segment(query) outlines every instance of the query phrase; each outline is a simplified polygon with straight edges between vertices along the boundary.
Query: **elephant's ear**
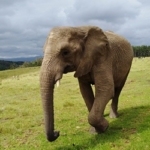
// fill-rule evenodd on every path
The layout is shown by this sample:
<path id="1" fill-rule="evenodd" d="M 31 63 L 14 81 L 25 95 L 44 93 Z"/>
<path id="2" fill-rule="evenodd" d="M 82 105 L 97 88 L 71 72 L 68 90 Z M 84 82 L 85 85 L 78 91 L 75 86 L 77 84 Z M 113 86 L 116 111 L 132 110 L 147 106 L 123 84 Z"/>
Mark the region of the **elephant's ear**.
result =
<path id="1" fill-rule="evenodd" d="M 85 41 L 85 46 L 84 44 L 85 49 L 84 50 L 82 59 L 81 59 L 78 67 L 74 75 L 76 77 L 80 77 L 84 75 L 85 75 L 90 72 L 95 62 L 102 63 L 106 58 L 108 53 L 109 45 L 108 40 L 106 36 L 102 30 L 100 28 L 96 27 L 89 27 L 89 31 L 88 29 L 87 34 Z"/>

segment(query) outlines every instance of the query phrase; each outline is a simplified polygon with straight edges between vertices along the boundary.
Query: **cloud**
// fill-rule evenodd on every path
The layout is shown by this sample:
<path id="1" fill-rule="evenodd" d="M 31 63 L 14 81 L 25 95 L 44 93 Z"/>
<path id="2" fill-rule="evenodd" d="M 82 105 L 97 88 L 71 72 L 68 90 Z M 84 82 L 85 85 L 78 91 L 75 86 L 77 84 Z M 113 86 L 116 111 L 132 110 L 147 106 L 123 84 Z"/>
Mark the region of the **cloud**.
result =
<path id="1" fill-rule="evenodd" d="M 68 13 L 69 18 L 72 18 L 76 20 L 77 22 L 81 20 L 81 21 L 86 22 L 97 20 L 102 21 L 108 23 L 113 23 L 118 24 L 116 23 L 121 23 L 125 22 L 126 19 L 130 18 L 134 18 L 138 13 L 139 2 L 132 0 L 134 1 L 125 0 L 119 1 L 121 0 L 115 0 L 115 4 L 114 1 L 110 1 L 106 0 L 107 1 L 101 1 L 101 2 L 97 0 L 89 1 L 88 4 L 86 0 L 83 0 L 81 5 L 81 1 L 76 1 L 72 10 L 74 10 Z M 85 4 L 87 5 L 84 5 Z"/>
<path id="2" fill-rule="evenodd" d="M 103 1 L 95 0 L 91 1 L 83 0 L 62 0 L 64 1 L 56 0 L 22 0 L 24 1 L 16 0 L 1 0 L 0 11 L 0 57 L 19 57 L 35 55 L 42 55 L 42 48 L 44 44 L 46 38 L 51 28 L 57 26 L 70 26 L 91 25 L 95 25 L 100 27 L 104 30 L 111 30 L 126 37 L 130 41 L 132 45 L 143 45 L 141 44 L 149 45 L 150 21 L 149 12 L 150 14 L 150 1 L 146 0 L 110 0 L 112 1 L 107 0 Z"/>

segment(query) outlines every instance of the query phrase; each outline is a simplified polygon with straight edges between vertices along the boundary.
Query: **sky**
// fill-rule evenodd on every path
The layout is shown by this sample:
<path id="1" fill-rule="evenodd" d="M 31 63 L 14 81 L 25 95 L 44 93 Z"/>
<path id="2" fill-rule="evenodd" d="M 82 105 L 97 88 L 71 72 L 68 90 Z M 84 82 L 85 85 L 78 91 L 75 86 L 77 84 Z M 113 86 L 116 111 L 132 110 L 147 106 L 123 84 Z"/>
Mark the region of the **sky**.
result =
<path id="1" fill-rule="evenodd" d="M 77 26 L 90 25 L 97 26 L 104 30 L 110 30 L 125 37 L 131 44 L 135 46 L 140 45 L 150 45 L 150 0 L 90 0 L 92 1 L 84 0 L 0 0 L 0 58 L 6 58 L 27 57 L 43 55 L 43 46 L 50 30 L 56 26 Z"/>

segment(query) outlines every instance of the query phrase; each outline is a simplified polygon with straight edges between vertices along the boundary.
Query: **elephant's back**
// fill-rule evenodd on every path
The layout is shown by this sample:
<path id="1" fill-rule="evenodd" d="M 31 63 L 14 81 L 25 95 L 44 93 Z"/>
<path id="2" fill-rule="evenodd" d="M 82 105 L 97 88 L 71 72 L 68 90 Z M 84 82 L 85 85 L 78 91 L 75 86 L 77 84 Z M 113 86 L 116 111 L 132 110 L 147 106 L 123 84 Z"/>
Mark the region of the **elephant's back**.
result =
<path id="1" fill-rule="evenodd" d="M 125 57 L 129 60 L 133 58 L 133 50 L 131 44 L 123 37 L 111 31 L 106 31 L 105 34 L 107 36 L 111 49 L 112 50 L 115 57 L 119 56 L 118 57 L 120 58 Z"/>

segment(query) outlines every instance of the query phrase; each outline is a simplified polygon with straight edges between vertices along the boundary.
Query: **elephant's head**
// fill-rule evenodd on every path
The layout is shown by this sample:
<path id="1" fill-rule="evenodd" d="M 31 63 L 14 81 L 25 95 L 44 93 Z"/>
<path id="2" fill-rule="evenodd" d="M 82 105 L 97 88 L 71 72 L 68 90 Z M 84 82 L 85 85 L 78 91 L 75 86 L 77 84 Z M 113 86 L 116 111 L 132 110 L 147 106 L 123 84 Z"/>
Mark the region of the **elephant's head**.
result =
<path id="1" fill-rule="evenodd" d="M 109 47 L 108 39 L 107 38 L 101 29 L 97 27 L 59 27 L 51 30 L 51 31 L 44 46 L 44 56 L 41 69 L 40 80 L 41 91 L 45 120 L 45 128 L 48 141 L 52 141 L 56 140 L 59 135 L 59 131 L 54 131 L 54 123 L 53 100 L 53 92 L 55 83 L 62 78 L 63 73 L 65 73 L 75 71 L 75 77 L 79 77 L 85 75 L 90 72 L 92 67 L 97 60 L 100 64 L 101 63 L 107 58 Z"/>

